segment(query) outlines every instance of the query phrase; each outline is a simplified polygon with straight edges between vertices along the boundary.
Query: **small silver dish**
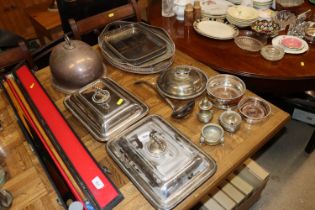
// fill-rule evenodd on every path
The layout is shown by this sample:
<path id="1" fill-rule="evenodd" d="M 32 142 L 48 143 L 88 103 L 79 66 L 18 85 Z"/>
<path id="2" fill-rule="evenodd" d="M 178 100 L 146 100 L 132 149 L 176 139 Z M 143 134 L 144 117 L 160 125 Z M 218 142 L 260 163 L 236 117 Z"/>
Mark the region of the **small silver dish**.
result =
<path id="1" fill-rule="evenodd" d="M 306 41 L 312 44 L 314 44 L 315 42 L 315 23 L 314 25 L 307 27 L 304 32 L 305 32 L 305 37 L 304 37 Z"/>
<path id="2" fill-rule="evenodd" d="M 220 125 L 227 131 L 231 133 L 235 133 L 239 128 L 242 121 L 241 115 L 240 114 L 236 112 L 231 110 L 223 111 L 219 118 Z"/>
<path id="3" fill-rule="evenodd" d="M 223 128 L 219 125 L 212 123 L 211 123 L 204 125 L 201 132 L 200 143 L 205 143 L 209 145 L 216 145 L 220 144 L 224 142 L 224 132 Z"/>
<path id="4" fill-rule="evenodd" d="M 256 97 L 245 97 L 239 102 L 238 107 L 239 111 L 243 118 L 246 122 L 252 124 L 260 122 L 264 120 L 269 116 L 271 112 L 271 108 L 268 102 L 260 98 Z"/>

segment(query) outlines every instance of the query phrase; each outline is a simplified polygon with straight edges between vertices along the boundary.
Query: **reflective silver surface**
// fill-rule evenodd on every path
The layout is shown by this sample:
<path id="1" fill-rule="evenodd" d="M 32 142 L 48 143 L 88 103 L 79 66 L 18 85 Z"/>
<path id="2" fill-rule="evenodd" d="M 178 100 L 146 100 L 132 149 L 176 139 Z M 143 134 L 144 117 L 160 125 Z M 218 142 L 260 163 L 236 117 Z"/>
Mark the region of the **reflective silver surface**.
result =
<path id="1" fill-rule="evenodd" d="M 68 40 L 61 43 L 54 47 L 50 56 L 49 62 L 52 75 L 53 79 L 53 85 L 59 90 L 66 93 L 70 93 L 99 78 L 105 73 L 106 69 L 105 65 L 103 63 L 101 58 L 96 51 L 92 49 L 92 47 L 85 43 L 81 41 L 77 40 Z"/>
<path id="2" fill-rule="evenodd" d="M 205 181 L 215 173 L 216 169 L 216 164 L 213 159 L 208 157 L 177 130 L 159 116 L 155 115 L 151 115 L 143 119 L 126 130 L 112 140 L 107 143 L 107 148 L 108 152 L 137 187 L 156 209 L 170 209 L 174 207 Z"/>
<path id="3" fill-rule="evenodd" d="M 126 128 L 146 115 L 148 111 L 148 107 L 134 96 L 126 91 L 112 80 L 108 78 L 102 78 L 82 88 L 69 96 L 66 97 L 64 102 L 66 106 L 91 133 L 96 138 L 101 141 L 107 141 Z"/>
<path id="4" fill-rule="evenodd" d="M 112 65 L 122 70 L 129 72 L 140 74 L 150 74 L 157 73 L 163 71 L 167 69 L 172 65 L 174 57 L 175 51 L 175 45 L 168 33 L 164 29 L 146 24 L 142 22 L 138 23 L 123 21 L 116 21 L 109 24 L 104 28 L 102 32 L 98 38 L 98 43 L 101 50 L 105 59 Z M 105 41 L 107 35 L 112 33 L 112 30 L 118 29 L 126 26 L 134 28 L 138 28 L 146 31 L 150 34 L 154 34 L 154 36 L 157 36 L 166 43 L 166 47 L 165 52 L 160 55 L 156 56 L 148 56 L 145 62 L 135 63 L 130 62 L 120 57 L 112 51 L 110 47 L 109 48 Z"/>
<path id="5" fill-rule="evenodd" d="M 185 65 L 181 65 L 165 71 L 161 73 L 157 81 L 157 86 L 158 90 L 168 97 L 174 99 L 178 99 L 183 100 L 195 98 L 203 93 L 206 88 L 207 78 L 206 74 L 201 70 L 195 67 Z"/>
<path id="6" fill-rule="evenodd" d="M 222 113 L 219 118 L 219 121 L 222 127 L 227 131 L 232 133 L 236 132 L 239 128 L 242 121 L 241 115 L 236 112 L 231 110 L 228 110 L 223 112 Z"/>
<path id="7" fill-rule="evenodd" d="M 227 74 L 220 74 L 209 78 L 207 84 L 207 92 L 214 105 L 215 106 L 220 109 L 227 109 L 236 106 L 244 94 L 246 90 L 246 87 L 244 82 L 239 78 L 235 76 Z"/>
<path id="8" fill-rule="evenodd" d="M 209 124 L 204 125 L 201 131 L 200 143 L 205 143 L 209 145 L 215 145 L 220 144 L 224 142 L 224 132 L 223 128 L 219 125 L 213 123 L 209 123 Z"/>

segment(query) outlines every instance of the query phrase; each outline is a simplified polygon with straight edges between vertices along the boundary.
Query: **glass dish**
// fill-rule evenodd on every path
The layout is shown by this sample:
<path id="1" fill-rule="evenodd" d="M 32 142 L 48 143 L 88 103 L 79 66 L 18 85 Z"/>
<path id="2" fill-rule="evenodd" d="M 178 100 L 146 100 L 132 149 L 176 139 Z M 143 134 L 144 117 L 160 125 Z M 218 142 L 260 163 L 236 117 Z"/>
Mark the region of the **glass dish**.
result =
<path id="1" fill-rule="evenodd" d="M 264 120 L 269 116 L 271 112 L 271 108 L 268 102 L 260 98 L 256 97 L 245 97 L 240 101 L 238 105 L 238 109 L 242 117 L 247 123 L 252 124 L 260 122 Z"/>
<path id="2" fill-rule="evenodd" d="M 268 36 L 263 34 L 260 34 L 256 32 L 247 30 L 241 30 L 238 36 L 237 35 L 234 39 L 235 44 L 240 48 L 251 52 L 256 52 L 260 51 L 263 46 L 267 43 Z"/>
<path id="3" fill-rule="evenodd" d="M 234 38 L 234 41 L 237 46 L 242 49 L 245 50 L 249 51 L 254 52 L 260 51 L 263 46 L 263 44 L 258 40 L 252 37 L 246 36 L 238 36 Z"/>
<path id="4" fill-rule="evenodd" d="M 263 58 L 270 61 L 276 61 L 281 60 L 284 56 L 285 54 L 284 49 L 278 46 L 268 45 L 267 45 L 263 47 L 260 52 Z"/>
<path id="5" fill-rule="evenodd" d="M 274 17 L 272 18 L 275 23 L 279 24 L 280 28 L 281 31 L 286 29 L 287 26 L 295 23 L 296 17 L 293 13 L 287 10 L 281 10 L 283 11 L 278 11 Z"/>

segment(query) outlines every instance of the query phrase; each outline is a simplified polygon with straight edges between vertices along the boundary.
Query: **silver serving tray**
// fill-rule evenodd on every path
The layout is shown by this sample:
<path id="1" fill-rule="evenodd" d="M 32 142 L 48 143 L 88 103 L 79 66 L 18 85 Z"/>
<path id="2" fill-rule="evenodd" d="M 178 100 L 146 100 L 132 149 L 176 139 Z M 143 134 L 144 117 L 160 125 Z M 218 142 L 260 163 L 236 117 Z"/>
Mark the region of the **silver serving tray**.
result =
<path id="1" fill-rule="evenodd" d="M 189 140 L 175 128 L 160 117 L 156 115 L 150 115 L 125 130 L 116 137 L 107 143 L 107 150 L 110 155 L 127 175 L 136 186 L 156 209 L 170 209 L 174 207 L 190 194 L 205 181 L 215 173 L 216 169 L 216 165 L 215 161 L 200 150 Z"/>
<path id="2" fill-rule="evenodd" d="M 112 80 L 108 78 L 102 78 L 92 83 L 89 84 L 70 95 L 65 98 L 64 103 L 65 105 L 72 113 L 91 133 L 95 138 L 101 141 L 107 141 L 111 138 L 143 117 L 148 113 L 148 107 L 134 96 L 125 90 Z"/>
<path id="3" fill-rule="evenodd" d="M 144 23 L 135 23 L 123 21 L 116 21 L 109 24 L 104 28 L 102 32 L 98 38 L 98 43 L 104 57 L 109 63 L 118 68 L 125 71 L 140 74 L 151 74 L 160 72 L 167 69 L 172 65 L 174 57 L 175 51 L 175 45 L 171 38 L 165 30 L 161 28 L 148 25 Z M 160 37 L 162 39 L 167 43 L 166 48 L 166 52 L 158 56 L 148 60 L 146 62 L 136 65 L 128 62 L 118 56 L 108 47 L 103 38 L 108 33 L 110 33 L 110 28 L 117 28 L 126 26 L 127 25 L 136 25 L 139 27 L 152 31 L 155 35 Z"/>
<path id="4" fill-rule="evenodd" d="M 138 24 L 130 24 L 111 31 L 103 37 L 104 43 L 118 56 L 124 60 L 130 63 L 137 65 L 141 64 L 158 56 L 166 52 L 167 42 L 163 39 L 156 35 L 151 31 L 143 27 Z"/>

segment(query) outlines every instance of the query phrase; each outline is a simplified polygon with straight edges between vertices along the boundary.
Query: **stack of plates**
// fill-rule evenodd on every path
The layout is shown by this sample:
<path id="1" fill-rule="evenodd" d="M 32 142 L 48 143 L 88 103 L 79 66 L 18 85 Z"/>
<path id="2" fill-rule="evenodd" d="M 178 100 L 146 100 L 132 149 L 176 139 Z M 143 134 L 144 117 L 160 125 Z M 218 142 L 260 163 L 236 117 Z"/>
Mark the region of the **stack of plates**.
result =
<path id="1" fill-rule="evenodd" d="M 168 34 L 164 29 L 148 25 L 144 23 L 137 23 L 121 21 L 117 21 L 107 25 L 99 36 L 98 41 L 99 46 L 106 60 L 114 66 L 122 70 L 134 73 L 143 74 L 151 74 L 160 72 L 167 69 L 172 65 L 175 52 L 175 46 L 172 40 Z"/>
<path id="2" fill-rule="evenodd" d="M 300 54 L 306 52 L 309 48 L 309 47 L 306 41 L 298 37 L 287 35 L 281 35 L 272 39 L 272 45 L 274 46 L 278 46 L 283 48 L 285 53 L 292 54 Z"/>
<path id="3" fill-rule="evenodd" d="M 232 6 L 234 6 L 234 4 L 228 1 L 224 0 L 202 0 L 201 3 L 202 16 L 217 18 L 225 17 L 227 12 L 227 9 Z"/>
<path id="4" fill-rule="evenodd" d="M 241 4 L 241 0 L 227 0 L 230 2 L 236 5 L 240 5 Z"/>
<path id="5" fill-rule="evenodd" d="M 271 6 L 273 2 L 273 0 L 253 0 L 253 4 L 254 8 L 263 10 L 265 9 L 269 9 Z"/>
<path id="6" fill-rule="evenodd" d="M 239 27 L 245 27 L 249 26 L 258 19 L 259 15 L 258 11 L 255 9 L 251 7 L 248 7 L 239 5 L 239 6 L 228 7 L 227 14 L 226 18 L 230 23 L 235 25 Z"/>

